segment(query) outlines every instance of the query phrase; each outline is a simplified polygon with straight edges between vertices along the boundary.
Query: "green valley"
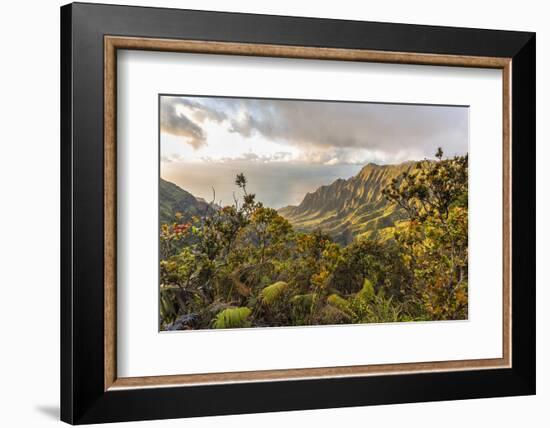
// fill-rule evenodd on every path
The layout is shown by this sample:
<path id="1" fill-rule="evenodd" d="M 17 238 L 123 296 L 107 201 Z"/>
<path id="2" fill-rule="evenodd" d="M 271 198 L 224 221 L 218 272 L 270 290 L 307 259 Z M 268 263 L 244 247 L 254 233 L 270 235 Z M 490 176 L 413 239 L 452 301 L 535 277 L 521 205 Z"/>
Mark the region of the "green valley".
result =
<path id="1" fill-rule="evenodd" d="M 265 205 L 247 188 L 248 180 L 243 173 L 236 174 L 234 181 L 237 191 L 233 204 L 224 206 L 212 205 L 164 179 L 160 183 L 160 329 L 166 330 L 343 324 L 467 319 L 468 312 L 468 155 L 444 159 L 440 148 L 435 159 L 387 166 L 368 164 L 356 175 L 346 180 L 339 179 L 306 195 L 298 206 L 276 210 Z"/>
<path id="2" fill-rule="evenodd" d="M 371 163 L 363 167 L 358 174 L 348 179 L 339 179 L 328 185 L 323 186 L 311 193 L 306 194 L 302 202 L 297 206 L 288 206 L 278 210 L 279 214 L 286 218 L 296 229 L 307 232 L 320 229 L 332 236 L 335 241 L 344 244 L 352 242 L 355 237 L 360 236 L 385 239 L 391 235 L 394 225 L 405 218 L 405 212 L 396 209 L 396 205 L 389 202 L 382 193 L 383 189 L 390 185 L 394 179 L 398 180 L 403 173 L 408 173 L 417 162 L 407 162 L 402 164 L 392 165 L 379 165 Z"/>

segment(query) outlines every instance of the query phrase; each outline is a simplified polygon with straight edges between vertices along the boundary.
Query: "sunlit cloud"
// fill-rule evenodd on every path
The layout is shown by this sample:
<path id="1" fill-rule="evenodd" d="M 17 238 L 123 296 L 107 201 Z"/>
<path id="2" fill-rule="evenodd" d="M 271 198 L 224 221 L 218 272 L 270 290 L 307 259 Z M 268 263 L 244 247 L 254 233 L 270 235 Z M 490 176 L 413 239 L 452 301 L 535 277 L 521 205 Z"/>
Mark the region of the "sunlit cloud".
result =
<path id="1" fill-rule="evenodd" d="M 161 99 L 161 135 L 180 137 L 180 142 L 201 153 L 187 154 L 186 158 L 203 158 L 209 145 L 223 157 L 241 158 L 246 151 L 252 150 L 265 156 L 277 152 L 290 152 L 295 160 L 320 163 L 351 163 L 377 160 L 383 163 L 399 162 L 414 157 L 433 157 L 436 148 L 440 146 L 450 155 L 466 153 L 468 140 L 468 109 L 464 107 L 340 102 L 191 97 L 166 96 Z M 233 154 L 224 153 L 223 146 L 232 143 Z M 215 158 L 215 153 L 209 153 L 210 157 Z"/>
<path id="2" fill-rule="evenodd" d="M 162 96 L 160 106 L 161 176 L 179 185 L 197 196 L 210 199 L 212 187 L 225 202 L 231 202 L 234 190 L 234 175 L 243 171 L 268 205 L 276 207 L 299 202 L 305 193 L 339 178 L 350 178 L 368 163 L 389 164 L 434 157 L 437 147 L 442 147 L 446 156 L 462 155 L 468 152 L 468 111 L 467 107 L 339 102 L 180 96 Z"/>

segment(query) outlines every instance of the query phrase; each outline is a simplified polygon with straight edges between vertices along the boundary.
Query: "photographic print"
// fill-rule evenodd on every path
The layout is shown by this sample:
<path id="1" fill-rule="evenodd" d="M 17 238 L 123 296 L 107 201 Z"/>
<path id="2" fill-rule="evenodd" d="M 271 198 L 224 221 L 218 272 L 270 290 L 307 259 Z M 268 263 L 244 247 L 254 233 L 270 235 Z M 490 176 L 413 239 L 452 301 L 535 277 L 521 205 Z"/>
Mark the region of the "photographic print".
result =
<path id="1" fill-rule="evenodd" d="M 201 96 L 161 94 L 159 98 L 159 146 L 160 166 L 159 191 L 159 322 L 161 331 L 209 329 L 301 326 L 454 320 L 468 319 L 468 106 L 461 106 Z"/>

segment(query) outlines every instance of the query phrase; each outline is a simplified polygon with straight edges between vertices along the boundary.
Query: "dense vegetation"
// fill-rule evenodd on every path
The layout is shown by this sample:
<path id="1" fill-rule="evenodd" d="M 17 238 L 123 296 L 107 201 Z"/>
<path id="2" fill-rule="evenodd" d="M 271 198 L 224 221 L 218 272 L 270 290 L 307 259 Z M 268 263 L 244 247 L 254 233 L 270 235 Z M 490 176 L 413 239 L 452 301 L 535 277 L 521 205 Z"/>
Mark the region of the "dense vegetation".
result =
<path id="1" fill-rule="evenodd" d="M 165 330 L 253 327 L 464 319 L 467 315 L 468 289 L 468 156 L 445 159 L 439 148 L 435 161 L 421 161 L 394 177 L 382 191 L 389 204 L 400 212 L 403 221 L 396 223 L 390 236 L 384 238 L 359 235 L 346 246 L 339 244 L 321 229 L 305 232 L 296 231 L 290 222 L 273 209 L 265 206 L 247 188 L 247 178 L 242 174 L 237 175 L 235 183 L 241 194 L 232 205 L 221 207 L 204 203 L 201 213 L 176 213 L 173 221 L 162 223 L 160 239 L 161 328 Z"/>
<path id="2" fill-rule="evenodd" d="M 199 217 L 209 209 L 209 204 L 205 201 L 195 197 L 190 193 L 182 189 L 173 183 L 160 179 L 159 194 L 159 214 L 161 223 L 172 223 L 174 220 L 183 221 L 191 220 L 195 216 Z M 179 212 L 178 219 L 174 216 Z"/>

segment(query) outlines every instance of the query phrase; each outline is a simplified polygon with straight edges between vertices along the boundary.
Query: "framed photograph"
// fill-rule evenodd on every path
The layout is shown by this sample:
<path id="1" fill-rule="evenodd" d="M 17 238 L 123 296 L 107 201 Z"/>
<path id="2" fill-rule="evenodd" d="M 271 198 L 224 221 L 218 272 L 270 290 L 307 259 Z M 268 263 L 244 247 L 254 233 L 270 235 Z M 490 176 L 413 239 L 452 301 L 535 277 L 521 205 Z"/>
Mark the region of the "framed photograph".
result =
<path id="1" fill-rule="evenodd" d="M 61 368 L 61 418 L 75 424 L 535 394 L 535 37 L 533 33 L 76 3 L 61 7 L 61 193 L 62 198 Z"/>

